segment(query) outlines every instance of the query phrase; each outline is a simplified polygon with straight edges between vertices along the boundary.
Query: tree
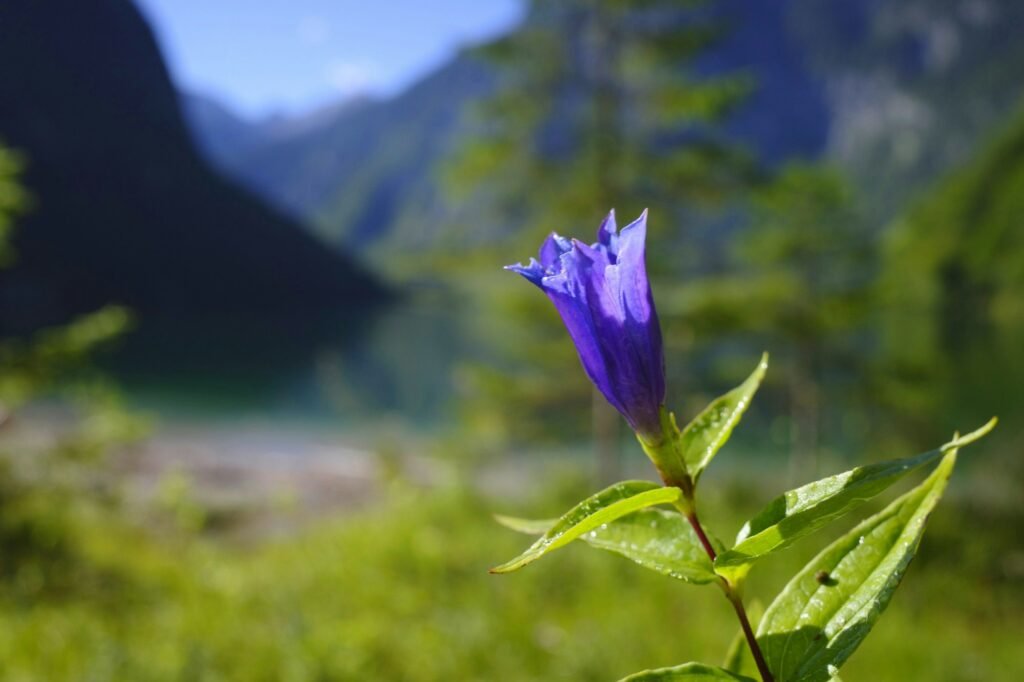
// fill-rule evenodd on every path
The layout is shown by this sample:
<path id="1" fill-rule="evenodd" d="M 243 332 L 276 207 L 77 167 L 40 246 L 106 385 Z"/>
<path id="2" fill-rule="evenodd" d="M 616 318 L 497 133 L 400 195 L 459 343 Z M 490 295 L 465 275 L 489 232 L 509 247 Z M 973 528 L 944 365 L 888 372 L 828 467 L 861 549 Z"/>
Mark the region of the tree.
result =
<path id="1" fill-rule="evenodd" d="M 119 408 L 116 394 L 88 369 L 88 358 L 97 348 L 121 334 L 129 322 L 126 311 L 112 305 L 54 328 L 41 329 L 30 338 L 0 338 L 0 552 L 4 557 L 0 577 L 13 594 L 36 600 L 41 592 L 63 590 L 99 578 L 103 569 L 85 556 L 80 539 L 94 512 L 117 504 L 118 485 L 106 456 L 113 447 L 133 442 L 141 436 L 145 425 Z M 68 429 L 58 429 L 40 445 L 32 439 L 5 438 L 18 420 L 13 417 L 25 403 L 63 393 L 77 409 Z M 15 257 L 6 245 L 15 217 L 23 211 L 30 201 L 18 183 L 21 159 L 0 146 L 0 255 L 4 265 Z"/>
<path id="2" fill-rule="evenodd" d="M 925 192 L 890 228 L 883 246 L 883 268 L 879 287 L 881 316 L 880 375 L 885 378 L 881 393 L 887 407 L 903 417 L 904 427 L 917 435 L 933 435 L 947 419 L 997 414 L 1008 422 L 1024 411 L 1018 388 L 1024 379 L 1022 352 L 1024 345 L 1024 233 L 1021 216 L 1024 211 L 1024 107 L 966 164 Z"/>
<path id="3" fill-rule="evenodd" d="M 13 216 L 24 208 L 28 199 L 20 186 L 15 180 L 23 165 L 19 157 L 0 145 L 0 267 L 10 262 L 12 255 L 10 251 L 9 238 L 13 223 Z"/>
<path id="4" fill-rule="evenodd" d="M 793 163 L 778 170 L 772 179 L 752 193 L 747 223 L 735 240 L 726 273 L 695 282 L 688 297 L 687 318 L 700 335 L 719 340 L 728 337 L 754 338 L 771 352 L 788 418 L 788 432 L 792 473 L 817 466 L 822 423 L 829 415 L 853 416 L 868 385 L 862 380 L 868 365 L 869 310 L 876 271 L 873 236 L 867 231 L 845 178 L 834 168 L 810 163 Z"/>
<path id="5" fill-rule="evenodd" d="M 623 224 L 649 205 L 654 208 L 649 266 L 654 277 L 679 270 L 692 246 L 667 237 L 697 208 L 712 205 L 745 190 L 754 176 L 752 160 L 740 149 L 726 141 L 717 126 L 743 99 L 751 84 L 743 76 L 698 74 L 695 60 L 726 30 L 705 2 L 674 0 L 568 0 L 558 3 L 531 1 L 524 26 L 479 50 L 498 68 L 501 87 L 478 111 L 477 134 L 454 163 L 450 175 L 453 186 L 488 204 L 491 221 L 509 236 L 501 241 L 503 252 L 528 257 L 548 232 L 555 231 L 589 240 L 607 209 L 615 207 Z M 559 326 L 553 311 L 539 312 L 540 303 L 520 302 L 532 293 L 510 283 L 505 301 L 488 300 L 488 308 L 520 322 L 540 314 L 550 325 L 534 337 L 521 331 L 515 344 L 507 344 L 501 370 L 478 371 L 471 411 L 498 416 L 540 412 L 539 396 L 555 396 L 580 410 L 591 393 L 576 375 L 569 376 L 571 346 L 550 343 Z M 589 401 L 603 479 L 616 475 L 617 417 L 598 395 Z M 540 359 L 544 369 L 530 372 L 520 368 L 537 366 Z M 520 330 L 535 326 L 511 323 Z"/>

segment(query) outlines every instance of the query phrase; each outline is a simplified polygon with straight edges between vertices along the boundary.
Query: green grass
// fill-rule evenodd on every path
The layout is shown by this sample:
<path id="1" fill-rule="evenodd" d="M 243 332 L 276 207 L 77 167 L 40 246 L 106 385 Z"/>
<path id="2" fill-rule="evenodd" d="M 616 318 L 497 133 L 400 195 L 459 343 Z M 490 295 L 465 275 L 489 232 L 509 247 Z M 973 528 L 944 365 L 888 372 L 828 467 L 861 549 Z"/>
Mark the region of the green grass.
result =
<path id="1" fill-rule="evenodd" d="M 493 509 L 547 517 L 568 505 L 570 495 L 553 493 L 528 502 L 501 505 L 461 490 L 424 492 L 397 483 L 381 503 L 358 513 L 324 521 L 288 538 L 242 547 L 217 538 L 130 528 L 101 514 L 77 513 L 68 549 L 35 581 L 23 575 L 5 581 L 0 595 L 0 678 L 7 680 L 574 680 L 612 681 L 637 670 L 695 660 L 718 664 L 737 628 L 727 605 L 715 587 L 693 587 L 652 574 L 618 557 L 582 546 L 570 546 L 510 576 L 489 576 L 486 569 L 521 552 L 528 539 L 497 527 L 488 516 Z M 1024 679 L 1024 657 L 1019 654 L 1024 589 L 994 567 L 997 550 L 984 545 L 985 528 L 972 530 L 951 503 L 937 511 L 920 556 L 877 629 L 843 671 L 846 681 Z M 813 540 L 766 562 L 766 569 L 750 586 L 755 596 L 768 597 L 815 547 Z M 742 511 L 727 497 L 707 502 L 709 518 L 725 509 L 733 522 Z M 945 548 L 971 536 L 970 559 Z M 986 520 L 993 529 L 1008 521 Z"/>

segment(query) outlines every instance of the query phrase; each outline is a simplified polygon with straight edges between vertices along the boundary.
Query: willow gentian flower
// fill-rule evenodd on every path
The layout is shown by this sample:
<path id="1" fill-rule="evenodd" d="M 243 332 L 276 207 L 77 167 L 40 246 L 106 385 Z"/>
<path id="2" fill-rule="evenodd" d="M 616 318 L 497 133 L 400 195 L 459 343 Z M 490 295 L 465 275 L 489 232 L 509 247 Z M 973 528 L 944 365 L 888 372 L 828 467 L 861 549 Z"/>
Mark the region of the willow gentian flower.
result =
<path id="1" fill-rule="evenodd" d="M 606 398 L 626 419 L 643 442 L 660 443 L 664 439 L 663 404 L 665 396 L 665 374 L 661 331 L 645 267 L 646 212 L 618 233 L 613 210 L 599 226 L 596 243 L 590 245 L 552 233 L 541 245 L 538 256 L 526 265 L 519 264 L 507 266 L 537 286 L 552 300 L 573 341 L 586 374 Z"/>

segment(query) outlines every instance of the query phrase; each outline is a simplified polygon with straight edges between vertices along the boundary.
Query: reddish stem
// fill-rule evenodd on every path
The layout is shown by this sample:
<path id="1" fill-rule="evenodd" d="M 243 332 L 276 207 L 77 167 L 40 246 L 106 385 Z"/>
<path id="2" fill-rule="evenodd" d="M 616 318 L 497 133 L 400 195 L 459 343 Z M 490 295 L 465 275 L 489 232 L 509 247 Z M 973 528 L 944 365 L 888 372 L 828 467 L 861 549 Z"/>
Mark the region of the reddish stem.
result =
<path id="1" fill-rule="evenodd" d="M 687 518 L 692 527 L 702 544 L 711 561 L 714 562 L 716 558 L 716 553 L 713 547 L 703 529 L 695 510 L 687 513 Z"/>
<path id="2" fill-rule="evenodd" d="M 740 622 L 742 630 L 763 681 L 764 682 L 774 682 L 774 679 L 767 665 L 750 623 L 741 599 L 731 584 L 723 578 L 722 585 L 726 596 L 732 605 Z M 691 511 L 686 512 L 686 516 L 712 563 L 717 555 L 703 528 L 695 511 L 691 504 Z"/>
<path id="3" fill-rule="evenodd" d="M 747 641 L 759 672 L 764 682 L 774 682 L 773 677 L 764 658 L 750 623 L 741 599 L 730 587 L 727 587 L 727 597 L 733 606 L 741 625 L 745 637 Z"/>

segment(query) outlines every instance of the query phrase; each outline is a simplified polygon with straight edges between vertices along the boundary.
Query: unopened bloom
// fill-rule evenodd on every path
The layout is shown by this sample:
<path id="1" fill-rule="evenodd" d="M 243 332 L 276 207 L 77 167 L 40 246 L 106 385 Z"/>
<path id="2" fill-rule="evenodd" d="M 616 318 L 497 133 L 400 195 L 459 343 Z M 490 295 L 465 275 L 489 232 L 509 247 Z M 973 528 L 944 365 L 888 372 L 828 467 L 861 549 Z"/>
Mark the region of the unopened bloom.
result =
<path id="1" fill-rule="evenodd" d="M 506 268 L 520 274 L 536 285 L 553 301 L 574 343 L 586 374 L 606 398 L 626 419 L 643 442 L 660 443 L 663 438 L 662 406 L 665 396 L 665 374 L 661 332 L 646 271 L 645 260 L 646 212 L 618 233 L 613 210 L 598 228 L 597 242 L 590 245 L 552 233 L 541 245 L 537 259 L 531 259 L 528 265 L 511 265 Z"/>

